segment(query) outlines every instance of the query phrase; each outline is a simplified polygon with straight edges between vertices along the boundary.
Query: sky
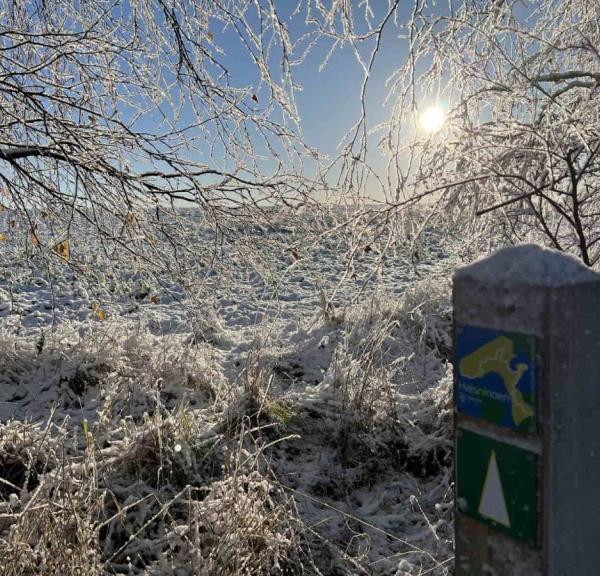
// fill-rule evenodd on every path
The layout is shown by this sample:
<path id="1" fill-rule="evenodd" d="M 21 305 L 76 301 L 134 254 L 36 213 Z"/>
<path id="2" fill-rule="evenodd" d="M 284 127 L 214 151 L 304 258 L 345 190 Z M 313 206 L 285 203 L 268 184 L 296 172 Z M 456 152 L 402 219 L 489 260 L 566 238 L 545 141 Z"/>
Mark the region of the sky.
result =
<path id="1" fill-rule="evenodd" d="M 340 143 L 359 119 L 361 112 L 360 96 L 364 73 L 352 47 L 346 44 L 338 47 L 324 66 L 322 66 L 332 46 L 333 39 L 321 36 L 314 44 L 302 62 L 292 67 L 293 80 L 301 88 L 294 93 L 300 122 L 300 130 L 304 143 L 333 161 L 341 151 Z M 391 104 L 383 106 L 388 90 L 385 83 L 391 74 L 405 63 L 408 56 L 408 41 L 400 36 L 404 32 L 390 19 L 385 29 L 368 83 L 365 101 L 367 128 L 371 128 L 389 119 Z M 236 31 L 214 18 L 208 24 L 210 43 L 219 48 L 213 53 L 228 71 L 230 84 L 257 96 L 257 107 L 246 101 L 254 108 L 261 108 L 268 100 L 268 90 L 260 85 L 259 70 L 243 45 Z M 314 39 L 315 25 L 306 21 L 307 3 L 316 4 L 315 0 L 272 0 L 280 20 L 286 25 L 292 42 L 306 46 Z M 195 142 L 195 151 L 189 160 L 208 165 L 220 162 L 219 168 L 228 171 L 237 170 L 247 159 L 240 161 L 238 153 L 228 155 L 223 147 L 214 152 L 210 147 L 211 138 L 210 133 L 205 143 Z M 385 177 L 388 159 L 378 148 L 377 144 L 384 131 L 369 136 L 367 161 L 379 176 Z M 363 34 L 369 30 L 363 17 L 365 0 L 346 0 L 352 5 L 356 30 Z M 264 173 L 274 172 L 278 163 L 260 139 L 256 138 L 256 151 L 268 158 L 262 161 L 261 167 Z M 387 13 L 391 0 L 369 0 L 374 13 L 372 20 L 376 25 Z M 396 14 L 400 24 L 408 22 L 414 6 L 414 0 L 400 0 Z M 259 22 L 254 15 L 254 5 L 268 6 L 268 0 L 247 1 L 247 16 L 257 30 Z M 357 45 L 363 61 L 368 62 L 375 43 L 375 37 Z M 156 114 L 141 120 L 151 133 L 161 121 Z M 196 121 L 190 106 L 181 118 L 181 128 Z M 330 186 L 335 187 L 340 164 L 327 174 Z M 306 175 L 313 176 L 315 165 L 309 158 L 302 167 Z M 273 69 L 278 68 L 279 62 L 274 57 L 270 63 Z M 336 0 L 326 0 L 322 4 L 329 6 Z M 379 186 L 369 185 L 368 196 L 373 190 Z M 280 52 L 277 48 L 273 53 L 279 56 Z"/>
<path id="2" fill-rule="evenodd" d="M 351 48 L 347 46 L 337 50 L 323 69 L 319 69 L 331 46 L 331 40 L 321 39 L 301 64 L 293 68 L 294 79 L 303 88 L 295 95 L 301 122 L 301 129 L 306 142 L 330 157 L 335 156 L 342 138 L 360 116 L 360 91 L 363 79 L 363 72 Z M 401 65 L 407 57 L 406 41 L 398 38 L 399 30 L 391 25 L 383 39 L 367 91 L 367 115 L 369 127 L 381 122 L 389 111 L 382 106 L 386 94 L 385 81 L 392 71 Z M 215 41 L 225 50 L 224 61 L 229 69 L 234 84 L 241 86 L 256 83 L 256 71 L 241 48 L 239 42 L 231 31 L 221 32 L 217 26 L 214 30 Z M 293 16 L 293 10 L 297 3 L 295 0 L 276 0 L 275 4 L 281 18 L 287 25 L 293 42 L 308 31 L 304 13 Z M 374 153 L 371 160 L 383 167 L 383 158 Z M 387 8 L 387 0 L 377 0 L 372 4 Z M 412 0 L 402 0 L 407 12 L 412 6 Z M 364 48 L 372 48 L 374 42 L 369 42 Z"/>

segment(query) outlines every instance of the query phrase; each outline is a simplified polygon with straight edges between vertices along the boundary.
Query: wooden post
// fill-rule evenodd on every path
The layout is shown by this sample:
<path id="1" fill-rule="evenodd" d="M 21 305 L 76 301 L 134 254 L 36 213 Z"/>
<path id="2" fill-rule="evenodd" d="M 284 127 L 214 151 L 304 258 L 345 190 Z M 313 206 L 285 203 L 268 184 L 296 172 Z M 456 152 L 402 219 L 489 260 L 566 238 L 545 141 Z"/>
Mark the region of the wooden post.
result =
<path id="1" fill-rule="evenodd" d="M 569 256 L 528 244 L 501 250 L 492 256 L 457 271 L 454 278 L 454 377 L 456 508 L 456 576 L 597 576 L 600 572 L 600 276 Z"/>

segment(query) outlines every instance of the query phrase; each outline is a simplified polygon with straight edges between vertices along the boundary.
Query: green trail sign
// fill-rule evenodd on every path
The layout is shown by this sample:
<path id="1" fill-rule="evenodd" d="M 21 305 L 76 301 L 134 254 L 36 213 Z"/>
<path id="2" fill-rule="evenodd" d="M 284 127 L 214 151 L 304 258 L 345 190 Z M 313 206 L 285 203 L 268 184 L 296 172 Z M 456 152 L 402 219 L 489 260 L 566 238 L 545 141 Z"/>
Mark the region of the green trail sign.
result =
<path id="1" fill-rule="evenodd" d="M 538 365 L 535 336 L 466 325 L 458 325 L 456 329 L 455 352 L 456 409 L 460 413 L 517 431 L 532 433 L 536 431 L 537 423 L 537 397 Z"/>
<path id="2" fill-rule="evenodd" d="M 456 445 L 457 487 L 457 506 L 459 511 L 470 517 L 531 545 L 539 545 L 538 528 L 539 506 L 538 490 L 539 464 L 537 455 L 520 447 L 460 428 L 458 428 Z"/>

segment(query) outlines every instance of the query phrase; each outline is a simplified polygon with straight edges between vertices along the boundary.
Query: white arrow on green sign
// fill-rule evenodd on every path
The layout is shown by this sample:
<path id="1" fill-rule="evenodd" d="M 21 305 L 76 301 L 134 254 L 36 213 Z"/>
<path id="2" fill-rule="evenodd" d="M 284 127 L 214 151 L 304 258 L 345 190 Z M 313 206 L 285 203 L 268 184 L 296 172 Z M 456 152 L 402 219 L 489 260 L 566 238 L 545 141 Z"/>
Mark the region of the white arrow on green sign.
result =
<path id="1" fill-rule="evenodd" d="M 487 436 L 460 428 L 457 431 L 456 461 L 457 471 L 457 504 L 460 512 L 509 535 L 532 545 L 537 545 L 539 541 L 538 534 L 539 501 L 538 492 L 539 464 L 537 454 L 513 444 L 502 442 Z"/>

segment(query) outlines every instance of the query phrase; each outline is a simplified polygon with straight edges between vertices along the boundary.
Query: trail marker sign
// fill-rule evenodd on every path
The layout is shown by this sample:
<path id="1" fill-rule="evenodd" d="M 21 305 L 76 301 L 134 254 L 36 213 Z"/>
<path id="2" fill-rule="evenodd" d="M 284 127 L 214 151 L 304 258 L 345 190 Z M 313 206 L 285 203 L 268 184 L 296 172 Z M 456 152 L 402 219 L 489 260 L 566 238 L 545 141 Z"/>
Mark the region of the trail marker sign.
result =
<path id="1" fill-rule="evenodd" d="M 457 326 L 455 340 L 455 353 L 456 407 L 459 412 L 497 425 L 524 432 L 535 432 L 537 425 L 538 360 L 536 354 L 536 345 L 534 336 L 470 326 Z"/>
<path id="2" fill-rule="evenodd" d="M 454 328 L 455 487 L 455 576 L 598 576 L 600 572 L 600 331 L 600 276 L 570 256 L 531 245 L 506 248 L 455 273 L 453 290 Z"/>
<path id="3" fill-rule="evenodd" d="M 484 523 L 515 538 L 526 542 L 533 546 L 538 545 L 538 525 L 539 511 L 538 490 L 539 462 L 537 454 L 510 443 L 506 443 L 459 427 L 457 431 L 457 509 L 474 519 Z"/>

